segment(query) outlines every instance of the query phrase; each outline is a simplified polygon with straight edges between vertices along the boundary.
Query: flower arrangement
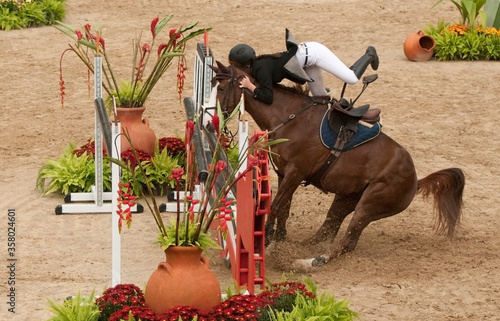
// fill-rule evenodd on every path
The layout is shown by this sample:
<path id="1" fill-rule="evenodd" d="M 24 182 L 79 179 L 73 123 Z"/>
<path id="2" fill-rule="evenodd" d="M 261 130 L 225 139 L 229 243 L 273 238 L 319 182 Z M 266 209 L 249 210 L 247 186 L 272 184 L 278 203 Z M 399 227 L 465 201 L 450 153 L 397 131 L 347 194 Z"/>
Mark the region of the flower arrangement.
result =
<path id="1" fill-rule="evenodd" d="M 177 200 L 177 213 L 168 226 L 164 222 L 154 196 L 150 199 L 144 197 L 146 204 L 153 216 L 158 230 L 157 243 L 164 250 L 171 246 L 195 246 L 204 250 L 208 248 L 219 248 L 218 244 L 210 237 L 209 230 L 215 221 L 219 222 L 219 228 L 224 236 L 227 230 L 226 222 L 232 220 L 232 205 L 235 199 L 228 199 L 227 196 L 237 181 L 253 168 L 257 168 L 261 161 L 257 157 L 245 159 L 246 155 L 240 155 L 236 165 L 232 169 L 224 159 L 226 140 L 222 134 L 223 130 L 239 111 L 238 107 L 225 120 L 219 105 L 217 108 L 217 114 L 213 116 L 212 123 L 216 137 L 216 145 L 212 153 L 212 159 L 206 171 L 206 178 L 203 189 L 197 198 L 195 194 L 195 186 L 199 181 L 198 172 L 199 164 L 195 156 L 197 147 L 193 141 L 195 122 L 187 121 L 185 136 L 185 154 L 184 167 L 172 169 L 171 178 L 175 181 Z M 257 152 L 268 152 L 269 147 L 285 140 L 267 140 L 268 134 L 255 135 L 249 139 L 247 150 L 245 154 L 251 155 Z M 145 183 L 146 191 L 153 195 L 150 182 L 144 166 L 139 162 L 138 167 L 139 175 Z M 119 164 L 128 171 L 123 175 L 133 181 L 137 179 L 133 169 L 122 161 L 109 159 L 114 162 Z M 120 217 L 119 225 L 123 219 L 129 227 L 132 219 L 125 207 L 119 210 Z M 135 158 L 139 157 L 126 132 L 125 135 L 131 144 Z M 184 197 L 180 197 L 181 185 L 184 186 Z M 247 161 L 247 168 L 241 168 L 245 161 Z M 120 191 L 119 202 L 124 195 Z M 145 196 L 143 190 L 141 195 Z"/>
<path id="2" fill-rule="evenodd" d="M 348 308 L 349 304 L 346 300 L 337 301 L 331 296 L 325 294 L 318 296 L 316 287 L 311 281 L 307 280 L 303 282 L 285 281 L 269 284 L 266 289 L 257 295 L 241 294 L 229 294 L 227 298 L 208 312 L 203 312 L 188 306 L 178 306 L 157 315 L 146 306 L 143 293 L 138 287 L 132 284 L 120 284 L 104 291 L 103 295 L 95 300 L 95 307 L 99 312 L 98 321 L 140 320 L 145 321 L 170 321 L 187 320 L 210 321 L 220 321 L 225 320 L 239 321 L 295 320 L 303 320 L 309 317 L 316 317 L 320 320 L 351 320 L 358 318 L 358 314 Z"/>
<path id="3" fill-rule="evenodd" d="M 182 94 L 184 74 L 186 68 L 184 54 L 185 47 L 189 40 L 201 34 L 208 32 L 212 28 L 204 28 L 191 31 L 199 22 L 194 22 L 186 27 L 182 27 L 170 29 L 167 39 L 160 43 L 159 35 L 168 22 L 173 18 L 172 14 L 161 20 L 157 17 L 152 20 L 150 26 L 152 39 L 150 43 L 146 42 L 142 43 L 140 37 L 133 40 L 132 70 L 130 80 L 118 79 L 113 70 L 105 39 L 100 29 L 93 30 L 91 24 L 86 24 L 81 31 L 59 21 L 53 26 L 71 38 L 74 42 L 69 44 L 69 48 L 65 49 L 61 55 L 60 62 L 60 82 L 61 104 L 64 105 L 65 86 L 62 70 L 62 62 L 66 53 L 74 52 L 87 68 L 87 73 L 90 91 L 90 73 L 95 73 L 94 55 L 103 55 L 102 72 L 103 77 L 102 86 L 107 95 L 107 105 L 116 104 L 117 107 L 127 108 L 142 107 L 157 83 L 172 64 L 173 58 L 178 57 L 178 93 Z M 150 64 L 154 65 L 148 70 Z"/>

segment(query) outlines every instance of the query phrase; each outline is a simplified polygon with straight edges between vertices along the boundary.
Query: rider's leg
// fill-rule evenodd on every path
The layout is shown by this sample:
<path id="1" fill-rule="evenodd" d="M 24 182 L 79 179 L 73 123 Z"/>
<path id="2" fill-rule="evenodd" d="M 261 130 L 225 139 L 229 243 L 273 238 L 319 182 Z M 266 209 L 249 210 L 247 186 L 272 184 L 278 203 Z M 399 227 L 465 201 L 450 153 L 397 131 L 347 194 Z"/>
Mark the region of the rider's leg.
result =
<path id="1" fill-rule="evenodd" d="M 308 59 L 304 69 L 306 70 L 315 66 L 335 76 L 344 82 L 349 84 L 353 84 L 357 83 L 359 79 L 356 75 L 354 71 L 348 68 L 334 53 L 321 43 L 315 42 L 307 42 L 306 45 L 308 49 Z"/>
<path id="2" fill-rule="evenodd" d="M 310 78 L 314 80 L 313 82 L 308 82 L 308 85 L 311 92 L 312 96 L 327 96 L 328 94 L 324 85 L 323 76 L 323 70 L 320 68 L 316 66 L 310 66 L 312 67 L 304 68 L 304 70 Z"/>
<path id="3" fill-rule="evenodd" d="M 350 68 L 354 71 L 354 73 L 359 80 L 365 71 L 368 65 L 372 65 L 371 66 L 373 70 L 378 70 L 379 60 L 375 47 L 369 46 L 366 51 L 364 55 L 357 60 Z"/>

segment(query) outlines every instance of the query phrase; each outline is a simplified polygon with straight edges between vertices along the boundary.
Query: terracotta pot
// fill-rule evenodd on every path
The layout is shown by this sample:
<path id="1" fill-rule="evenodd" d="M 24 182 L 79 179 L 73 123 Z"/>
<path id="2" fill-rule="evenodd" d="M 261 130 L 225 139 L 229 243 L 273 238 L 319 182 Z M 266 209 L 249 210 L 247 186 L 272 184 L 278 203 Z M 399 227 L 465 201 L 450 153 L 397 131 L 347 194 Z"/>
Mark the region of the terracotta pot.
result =
<path id="1" fill-rule="evenodd" d="M 424 61 L 428 61 L 433 56 L 435 45 L 435 41 L 433 37 L 424 33 L 422 30 L 416 32 L 408 35 L 404 43 L 404 52 L 406 56 L 409 60 L 419 62 Z"/>
<path id="2" fill-rule="evenodd" d="M 153 155 L 157 138 L 153 130 L 150 128 L 148 119 L 142 117 L 146 107 L 138 107 L 136 108 L 116 108 L 117 112 L 116 119 L 120 121 L 123 134 L 127 130 L 130 136 L 133 145 L 136 150 L 141 150 L 151 155 Z M 126 137 L 122 135 L 121 138 L 121 153 L 131 147 Z"/>
<path id="3" fill-rule="evenodd" d="M 166 262 L 159 263 L 157 270 L 153 272 L 147 284 L 145 292 L 145 297 L 146 305 L 156 313 L 160 313 L 180 305 L 189 306 L 196 308 L 201 311 L 209 311 L 214 307 L 221 302 L 221 293 L 220 284 L 215 275 L 209 268 L 209 262 L 207 258 L 201 255 L 202 251 L 199 247 L 170 246 L 166 251 Z"/>

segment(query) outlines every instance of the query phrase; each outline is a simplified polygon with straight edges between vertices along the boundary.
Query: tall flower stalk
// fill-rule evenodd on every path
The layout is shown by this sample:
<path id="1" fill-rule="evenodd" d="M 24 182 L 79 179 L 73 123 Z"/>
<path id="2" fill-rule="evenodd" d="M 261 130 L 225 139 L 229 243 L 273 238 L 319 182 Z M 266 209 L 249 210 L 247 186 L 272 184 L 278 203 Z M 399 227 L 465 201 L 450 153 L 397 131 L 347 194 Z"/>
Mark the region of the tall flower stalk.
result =
<path id="1" fill-rule="evenodd" d="M 217 105 L 217 113 L 211 121 L 216 133 L 216 144 L 212 154 L 212 159 L 206 170 L 206 178 L 200 183 L 196 156 L 196 148 L 200 148 L 193 142 L 195 122 L 189 120 L 186 125 L 185 142 L 185 168 L 172 170 L 171 178 L 176 181 L 177 211 L 167 228 L 164 223 L 146 175 L 140 163 L 137 163 L 152 201 L 150 202 L 141 190 L 142 196 L 145 200 L 150 211 L 153 215 L 159 232 L 157 242 L 164 250 L 171 246 L 195 246 L 203 249 L 219 247 L 217 242 L 210 237 L 209 231 L 213 226 L 214 221 L 219 220 L 218 228 L 222 229 L 223 236 L 227 227 L 226 222 L 232 219 L 232 206 L 235 201 L 234 199 L 228 199 L 228 195 L 238 180 L 254 169 L 258 170 L 261 160 L 257 157 L 252 157 L 257 151 L 269 153 L 269 147 L 286 140 L 268 140 L 268 134 L 256 134 L 249 139 L 245 153 L 239 155 L 236 166 L 230 170 L 225 156 L 225 148 L 226 142 L 222 131 L 240 110 L 236 108 L 228 118 L 224 119 L 219 105 Z M 127 168 L 123 162 L 113 159 L 109 159 L 123 167 Z M 200 186 L 200 194 L 194 192 L 196 185 Z M 182 197 L 180 191 L 182 185 L 184 185 L 184 193 Z M 136 175 L 129 175 L 132 180 Z M 242 168 L 246 160 L 247 166 Z M 131 143 L 134 154 L 136 152 Z"/>
<path id="2" fill-rule="evenodd" d="M 239 155 L 237 163 L 231 171 L 225 159 L 225 137 L 221 134 L 223 130 L 239 111 L 237 107 L 230 116 L 224 119 L 219 105 L 217 105 L 217 114 L 213 116 L 212 123 L 216 136 L 216 144 L 212 154 L 212 159 L 207 169 L 207 176 L 199 199 L 194 199 L 194 187 L 197 182 L 195 150 L 196 150 L 193 140 L 194 123 L 189 121 L 186 127 L 186 136 L 185 140 L 186 148 L 186 169 L 185 196 L 183 203 L 185 210 L 182 214 L 179 210 L 176 217 L 181 222 L 176 222 L 176 226 L 183 226 L 183 229 L 176 228 L 175 232 L 178 243 L 172 243 L 169 237 L 159 236 L 159 242 L 165 250 L 170 245 L 199 246 L 206 242 L 210 243 L 207 237 L 215 219 L 219 221 L 218 228 L 225 229 L 227 221 L 232 220 L 232 206 L 236 200 L 228 199 L 228 195 L 239 179 L 245 176 L 248 172 L 258 168 L 261 160 L 252 156 L 256 151 L 270 152 L 269 147 L 286 140 L 268 140 L 268 133 L 261 135 L 256 134 L 249 139 L 245 153 Z M 246 161 L 247 166 L 242 168 Z"/>
<path id="3" fill-rule="evenodd" d="M 186 46 L 189 40 L 212 29 L 206 28 L 196 30 L 192 29 L 198 25 L 197 21 L 185 27 L 170 29 L 168 37 L 165 41 L 156 46 L 156 42 L 161 42 L 159 35 L 168 22 L 173 18 L 172 14 L 161 20 L 157 17 L 152 20 L 150 25 L 151 35 L 151 41 L 142 43 L 140 38 L 133 40 L 132 70 L 130 81 L 119 80 L 114 72 L 106 46 L 106 42 L 99 27 L 93 30 L 90 24 L 86 24 L 82 31 L 59 21 L 53 26 L 70 37 L 74 42 L 69 44 L 69 48 L 63 51 L 60 60 L 60 79 L 61 103 L 64 104 L 65 86 L 62 74 L 62 61 L 66 53 L 71 52 L 76 54 L 86 67 L 90 74 L 95 72 L 94 55 L 102 55 L 103 59 L 102 71 L 103 81 L 102 86 L 109 98 L 115 97 L 117 106 L 127 108 L 142 107 L 159 81 L 172 64 L 172 60 L 176 57 L 183 57 Z M 150 64 L 153 64 L 150 72 L 148 68 Z"/>

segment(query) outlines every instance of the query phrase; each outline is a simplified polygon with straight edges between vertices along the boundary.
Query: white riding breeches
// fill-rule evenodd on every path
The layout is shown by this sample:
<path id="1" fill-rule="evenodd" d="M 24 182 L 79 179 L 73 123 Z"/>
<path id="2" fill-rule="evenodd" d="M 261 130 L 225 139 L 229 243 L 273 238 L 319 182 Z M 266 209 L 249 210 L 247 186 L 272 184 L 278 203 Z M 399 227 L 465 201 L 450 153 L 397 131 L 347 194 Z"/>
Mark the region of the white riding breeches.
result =
<path id="1" fill-rule="evenodd" d="M 358 82 L 358 79 L 352 70 L 347 67 L 332 51 L 322 44 L 317 42 L 306 42 L 299 44 L 296 56 L 299 62 L 307 74 L 314 82 L 308 82 L 309 87 L 313 96 L 321 96 L 328 95 L 324 85 L 322 72 L 323 70 L 333 75 L 348 84 L 354 84 Z"/>

